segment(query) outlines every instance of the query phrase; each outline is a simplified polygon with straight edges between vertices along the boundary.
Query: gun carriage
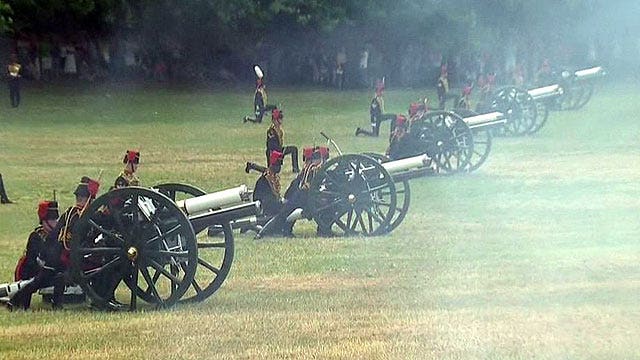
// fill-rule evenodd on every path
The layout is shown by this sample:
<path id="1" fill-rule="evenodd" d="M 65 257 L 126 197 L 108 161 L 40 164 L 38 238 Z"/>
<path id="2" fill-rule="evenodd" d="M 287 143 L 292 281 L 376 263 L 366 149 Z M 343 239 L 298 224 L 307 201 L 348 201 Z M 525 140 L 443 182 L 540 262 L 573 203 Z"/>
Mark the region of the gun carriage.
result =
<path id="1" fill-rule="evenodd" d="M 230 223 L 237 219 L 249 218 L 259 213 L 259 202 L 247 202 L 250 193 L 244 185 L 239 187 L 205 195 L 200 189 L 185 184 L 164 184 L 152 189 L 133 187 L 115 189 L 97 198 L 83 214 L 79 220 L 71 242 L 70 252 L 71 262 L 70 272 L 74 281 L 80 285 L 92 302 L 113 310 L 136 310 L 139 298 L 152 307 L 169 307 L 179 302 L 190 302 L 201 301 L 211 296 L 223 283 L 229 272 L 234 257 L 234 241 Z M 202 231 L 213 225 L 221 226 L 224 237 L 208 238 Z M 118 287 L 113 300 L 103 287 L 109 283 Z"/>
<path id="2" fill-rule="evenodd" d="M 574 110 L 582 108 L 592 97 L 595 86 L 595 79 L 602 77 L 606 74 L 601 66 L 574 71 L 573 73 L 563 71 L 556 84 L 548 84 L 534 89 L 526 90 L 512 86 L 503 87 L 497 90 L 489 103 L 480 105 L 478 111 L 499 111 L 505 114 L 507 121 L 500 133 L 507 136 L 521 136 L 535 133 L 543 127 L 549 117 L 549 111 L 554 109 L 567 110 Z"/>
<path id="3" fill-rule="evenodd" d="M 483 114 L 476 114 L 472 112 L 460 113 L 447 111 L 426 112 L 411 122 L 407 133 L 401 140 L 400 150 L 389 154 L 391 159 L 400 159 L 422 154 L 426 154 L 436 162 L 438 173 L 447 174 L 452 174 L 460 172 L 470 172 L 479 168 L 486 160 L 490 152 L 492 144 L 492 137 L 491 130 L 504 125 L 507 120 L 503 113 L 497 111 Z"/>

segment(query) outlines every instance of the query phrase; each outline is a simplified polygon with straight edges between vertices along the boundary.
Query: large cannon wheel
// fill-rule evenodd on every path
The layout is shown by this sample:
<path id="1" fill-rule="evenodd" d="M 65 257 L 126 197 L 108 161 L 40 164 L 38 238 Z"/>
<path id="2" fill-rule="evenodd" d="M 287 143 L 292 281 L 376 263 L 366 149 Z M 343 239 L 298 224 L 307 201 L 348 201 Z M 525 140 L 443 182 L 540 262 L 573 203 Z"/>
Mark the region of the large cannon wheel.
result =
<path id="1" fill-rule="evenodd" d="M 490 105 L 492 111 L 499 111 L 506 115 L 507 121 L 503 128 L 504 135 L 521 136 L 528 134 L 536 122 L 537 112 L 536 103 L 527 91 L 519 88 L 510 86 L 502 88 L 497 90 Z"/>
<path id="2" fill-rule="evenodd" d="M 564 86 L 565 93 L 562 99 L 561 106 L 562 110 L 576 110 L 581 108 L 587 104 L 591 98 L 594 92 L 595 87 L 593 81 L 581 81 L 573 81 L 569 84 Z"/>
<path id="3" fill-rule="evenodd" d="M 387 231 L 390 232 L 400 225 L 400 224 L 404 219 L 409 209 L 411 195 L 409 181 L 407 180 L 403 180 L 399 181 L 395 181 L 396 195 L 396 206 L 394 214 Z M 368 156 L 376 160 L 381 164 L 391 160 L 386 155 L 375 153 L 364 153 L 364 155 Z"/>
<path id="4" fill-rule="evenodd" d="M 128 187 L 111 191 L 97 198 L 84 212 L 78 221 L 72 238 L 70 252 L 72 276 L 96 306 L 113 310 L 136 310 L 138 297 L 155 307 L 170 307 L 179 301 L 193 283 L 198 260 L 196 237 L 190 222 L 172 200 L 155 191 L 137 187 Z"/>
<path id="5" fill-rule="evenodd" d="M 445 173 L 450 174 L 462 171 L 466 168 L 473 153 L 473 137 L 471 131 L 460 115 L 453 112 L 447 111 L 435 111 L 428 112 L 411 124 L 410 134 L 421 148 L 416 154 L 425 153 L 437 163 L 439 171 Z"/>
<path id="6" fill-rule="evenodd" d="M 545 125 L 549 115 L 549 103 L 543 100 L 541 101 L 535 101 L 536 107 L 536 117 L 533 126 L 529 129 L 528 134 L 532 134 L 536 133 Z M 554 100 L 549 100 L 552 101 Z"/>
<path id="7" fill-rule="evenodd" d="M 486 129 L 480 128 L 478 129 L 473 129 L 473 151 L 471 157 L 470 157 L 468 166 L 466 170 L 470 172 L 477 170 L 487 159 L 491 150 L 492 144 L 492 138 L 491 129 Z"/>
<path id="8" fill-rule="evenodd" d="M 230 271 L 234 256 L 234 236 L 230 225 L 227 223 L 219 225 L 223 237 L 212 237 L 208 236 L 203 232 L 197 234 L 198 264 L 197 271 L 191 287 L 182 298 L 180 302 L 195 302 L 205 300 L 218 290 L 228 275 Z M 191 185 L 176 183 L 155 185 L 154 188 L 175 201 L 205 195 L 205 191 Z"/>
<path id="9" fill-rule="evenodd" d="M 318 224 L 319 230 L 325 233 L 331 231 L 332 235 L 353 236 L 374 236 L 388 233 L 397 205 L 396 188 L 392 177 L 377 160 L 364 155 L 350 154 L 340 156 L 329 161 L 319 169 L 311 184 L 310 190 L 309 207 L 313 218 Z"/>

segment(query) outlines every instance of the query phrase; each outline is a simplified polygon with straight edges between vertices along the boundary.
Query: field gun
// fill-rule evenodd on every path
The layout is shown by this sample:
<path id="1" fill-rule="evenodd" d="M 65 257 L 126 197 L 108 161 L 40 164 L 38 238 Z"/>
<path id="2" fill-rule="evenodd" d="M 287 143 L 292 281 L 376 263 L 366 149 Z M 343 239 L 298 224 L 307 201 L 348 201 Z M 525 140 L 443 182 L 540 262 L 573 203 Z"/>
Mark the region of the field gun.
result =
<path id="1" fill-rule="evenodd" d="M 74 281 L 80 286 L 93 303 L 112 310 L 136 310 L 139 298 L 153 307 L 169 307 L 179 302 L 201 301 L 209 297 L 221 286 L 228 274 L 234 257 L 234 239 L 229 223 L 234 220 L 254 216 L 260 213 L 259 202 L 246 202 L 250 193 L 245 185 L 210 194 L 193 195 L 194 187 L 182 184 L 163 184 L 151 189 L 136 187 L 115 189 L 97 198 L 86 210 L 78 221 L 70 245 L 71 261 L 70 272 Z M 209 238 L 202 231 L 214 224 L 223 228 L 224 238 Z M 103 289 L 106 283 L 116 283 L 115 299 L 107 298 L 111 295 Z"/>
<path id="2" fill-rule="evenodd" d="M 595 80 L 607 75 L 603 67 L 597 66 L 572 72 L 563 71 L 555 83 L 527 90 L 513 86 L 506 86 L 499 89 L 494 93 L 491 101 L 485 104 L 479 104 L 478 110 L 484 112 L 493 110 L 503 112 L 507 118 L 507 122 L 501 131 L 501 135 L 512 136 L 520 136 L 534 134 L 542 128 L 548 119 L 550 110 L 576 110 L 582 108 L 592 97 L 595 87 Z"/>
<path id="3" fill-rule="evenodd" d="M 495 111 L 483 114 L 477 114 L 472 111 L 459 112 L 438 110 L 423 113 L 417 118 L 412 120 L 407 133 L 402 139 L 403 144 L 398 151 L 391 150 L 389 154 L 390 159 L 401 159 L 426 153 L 437 165 L 437 172 L 441 174 L 452 174 L 460 172 L 470 172 L 479 168 L 486 160 L 491 149 L 493 129 L 504 126 L 507 120 L 506 116 L 501 112 Z"/>

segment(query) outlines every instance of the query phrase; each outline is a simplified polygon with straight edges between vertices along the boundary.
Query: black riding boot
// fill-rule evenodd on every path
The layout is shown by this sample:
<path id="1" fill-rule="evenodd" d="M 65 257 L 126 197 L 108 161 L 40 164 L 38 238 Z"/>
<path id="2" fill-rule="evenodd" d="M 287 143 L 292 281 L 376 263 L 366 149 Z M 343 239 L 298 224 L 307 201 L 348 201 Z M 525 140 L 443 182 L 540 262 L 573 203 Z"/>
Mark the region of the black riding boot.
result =
<path id="1" fill-rule="evenodd" d="M 262 173 L 266 171 L 268 169 L 265 167 L 252 162 L 246 162 L 245 171 L 247 173 L 248 173 L 252 170 Z"/>
<path id="2" fill-rule="evenodd" d="M 6 192 L 2 178 L 2 176 L 0 173 L 0 203 L 4 204 L 8 204 L 13 203 L 8 197 L 6 193 Z"/>

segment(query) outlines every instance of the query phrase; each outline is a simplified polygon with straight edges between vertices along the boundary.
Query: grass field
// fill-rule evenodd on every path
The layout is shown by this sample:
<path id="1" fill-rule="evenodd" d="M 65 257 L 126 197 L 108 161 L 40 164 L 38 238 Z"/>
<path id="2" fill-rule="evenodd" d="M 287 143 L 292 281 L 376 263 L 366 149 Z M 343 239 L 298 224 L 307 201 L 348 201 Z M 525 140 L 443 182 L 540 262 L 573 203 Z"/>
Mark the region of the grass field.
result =
<path id="1" fill-rule="evenodd" d="M 497 139 L 488 161 L 477 173 L 461 176 L 418 179 L 412 182 L 412 206 L 404 223 L 390 235 L 376 238 L 316 239 L 311 223 L 296 225 L 297 238 L 256 241 L 245 235 L 236 236 L 236 255 L 231 274 L 218 293 L 203 303 L 159 311 L 115 314 L 90 311 L 83 306 L 52 313 L 36 296 L 32 312 L 0 312 L 0 359 L 133 359 L 302 358 L 325 359 L 366 358 L 380 359 L 479 358 L 532 359 L 639 358 L 640 301 L 640 93 L 637 85 L 605 85 L 582 111 L 552 113 L 548 123 L 535 137 Z M 245 183 L 252 186 L 257 176 L 243 173 L 245 160 L 263 162 L 265 125 L 243 125 L 240 120 L 251 109 L 251 89 L 221 91 L 112 88 L 27 88 L 20 109 L 9 109 L 6 89 L 0 93 L 0 169 L 10 196 L 17 204 L 0 206 L 0 282 L 10 282 L 15 264 L 36 221 L 36 204 L 56 189 L 62 206 L 70 206 L 75 185 L 82 175 L 96 176 L 102 168 L 104 181 L 111 184 L 121 169 L 120 162 L 126 148 L 142 149 L 140 175 L 145 186 L 163 182 L 186 182 L 213 191 Z M 332 92 L 270 88 L 270 100 L 284 103 L 286 142 L 302 146 L 322 142 L 321 129 L 333 136 L 345 152 L 385 151 L 385 138 L 354 138 L 355 126 L 367 126 L 369 92 Z M 390 90 L 385 99 L 389 112 L 404 112 L 407 104 L 426 93 L 416 90 Z M 283 177 L 293 178 L 288 165 Z"/>

